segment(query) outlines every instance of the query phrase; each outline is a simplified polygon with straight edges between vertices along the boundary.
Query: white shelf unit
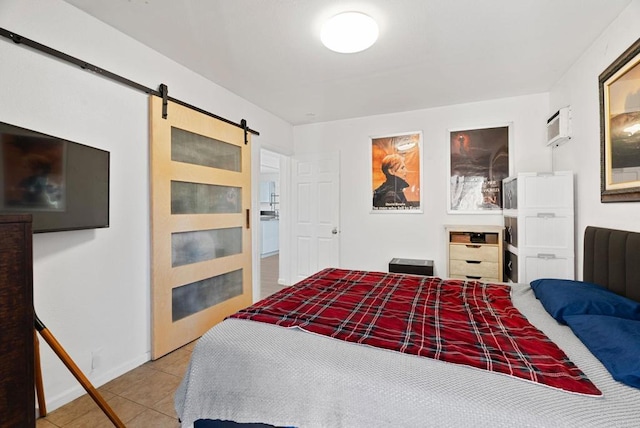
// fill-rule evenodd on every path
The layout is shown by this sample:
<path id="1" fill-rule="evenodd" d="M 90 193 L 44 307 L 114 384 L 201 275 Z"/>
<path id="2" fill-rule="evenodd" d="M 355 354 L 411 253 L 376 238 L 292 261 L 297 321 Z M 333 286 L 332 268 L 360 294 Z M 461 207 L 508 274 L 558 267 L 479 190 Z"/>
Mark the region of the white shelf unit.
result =
<path id="1" fill-rule="evenodd" d="M 504 263 L 505 279 L 513 282 L 528 283 L 539 278 L 574 279 L 574 228 L 573 173 L 569 171 L 548 173 L 521 173 L 503 180 L 503 211 L 505 227 Z"/>

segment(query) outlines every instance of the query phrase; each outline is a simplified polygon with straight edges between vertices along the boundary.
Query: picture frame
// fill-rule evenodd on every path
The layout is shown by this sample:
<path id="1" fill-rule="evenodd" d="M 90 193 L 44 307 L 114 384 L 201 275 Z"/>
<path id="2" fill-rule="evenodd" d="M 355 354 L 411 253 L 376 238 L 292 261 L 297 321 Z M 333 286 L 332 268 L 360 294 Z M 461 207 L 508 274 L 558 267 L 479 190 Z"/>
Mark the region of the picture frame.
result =
<path id="1" fill-rule="evenodd" d="M 390 135 L 370 137 L 370 149 L 372 194 L 369 201 L 371 213 L 422 213 L 422 131 L 415 131 Z"/>
<path id="2" fill-rule="evenodd" d="M 449 129 L 448 133 L 449 139 L 449 165 L 448 200 L 447 213 L 452 214 L 502 214 L 502 180 L 512 173 L 510 157 L 513 150 L 511 123 L 504 123 L 482 127 Z"/>
<path id="3" fill-rule="evenodd" d="M 599 75 L 600 130 L 601 202 L 627 202 L 640 201 L 640 38 Z"/>

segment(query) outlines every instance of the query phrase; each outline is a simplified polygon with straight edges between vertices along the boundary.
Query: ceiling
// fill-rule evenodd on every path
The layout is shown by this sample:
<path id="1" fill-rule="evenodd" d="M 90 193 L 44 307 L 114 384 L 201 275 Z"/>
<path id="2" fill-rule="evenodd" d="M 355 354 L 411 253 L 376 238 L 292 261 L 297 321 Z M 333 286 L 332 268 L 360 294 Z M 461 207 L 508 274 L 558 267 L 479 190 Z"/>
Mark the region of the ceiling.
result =
<path id="1" fill-rule="evenodd" d="M 405 111 L 543 92 L 547 92 L 628 4 L 629 0 L 219 0 L 64 0 L 256 105 L 294 125 Z M 327 50 L 319 40 L 320 28 L 324 20 L 340 12 L 354 10 L 364 12 L 377 20 L 380 30 L 378 42 L 365 51 L 354 54 L 340 54 Z"/>

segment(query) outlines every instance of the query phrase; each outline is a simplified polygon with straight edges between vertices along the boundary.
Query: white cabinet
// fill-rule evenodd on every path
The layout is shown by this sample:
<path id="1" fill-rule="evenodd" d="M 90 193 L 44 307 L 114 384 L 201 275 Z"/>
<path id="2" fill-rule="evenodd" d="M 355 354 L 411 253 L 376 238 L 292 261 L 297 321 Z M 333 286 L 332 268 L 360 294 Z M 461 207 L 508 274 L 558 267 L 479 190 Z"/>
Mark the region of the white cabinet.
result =
<path id="1" fill-rule="evenodd" d="M 275 182 L 271 181 L 261 181 L 260 184 L 260 198 L 259 198 L 261 203 L 271 203 L 271 195 L 275 193 Z"/>
<path id="2" fill-rule="evenodd" d="M 574 279 L 574 232 L 573 173 L 569 171 L 550 173 L 521 173 L 503 180 L 503 209 L 505 228 L 505 243 L 504 266 L 506 279 L 514 282 L 529 283 L 536 279 L 546 277 L 568 279 Z"/>
<path id="3" fill-rule="evenodd" d="M 260 184 L 259 199 L 260 203 L 261 211 L 273 211 L 275 212 L 279 210 L 279 202 L 278 187 L 276 182 L 272 181 L 261 181 Z"/>
<path id="4" fill-rule="evenodd" d="M 262 242 L 261 255 L 263 257 L 274 255 L 279 252 L 279 220 L 272 219 L 268 220 L 261 221 Z"/>
<path id="5" fill-rule="evenodd" d="M 502 282 L 502 264 L 503 226 L 462 226 L 446 226 L 448 245 L 448 276 L 452 278 L 490 282 Z"/>

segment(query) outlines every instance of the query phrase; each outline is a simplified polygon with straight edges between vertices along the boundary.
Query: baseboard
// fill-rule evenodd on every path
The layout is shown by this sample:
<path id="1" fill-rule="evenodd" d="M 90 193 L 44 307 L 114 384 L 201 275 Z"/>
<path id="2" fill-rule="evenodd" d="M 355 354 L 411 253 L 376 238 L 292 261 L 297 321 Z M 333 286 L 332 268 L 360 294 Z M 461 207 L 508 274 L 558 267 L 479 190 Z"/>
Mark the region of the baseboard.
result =
<path id="1" fill-rule="evenodd" d="M 261 254 L 261 256 L 259 257 L 264 258 L 270 257 L 276 255 L 280 254 L 279 253 L 279 250 L 274 250 L 276 251 Z"/>
<path id="2" fill-rule="evenodd" d="M 85 374 L 91 383 L 96 389 L 116 378 L 136 368 L 150 360 L 150 351 L 119 366 L 93 377 Z M 49 413 L 67 404 L 86 393 L 85 390 L 79 382 L 75 386 L 51 398 L 45 396 L 47 411 Z"/>

